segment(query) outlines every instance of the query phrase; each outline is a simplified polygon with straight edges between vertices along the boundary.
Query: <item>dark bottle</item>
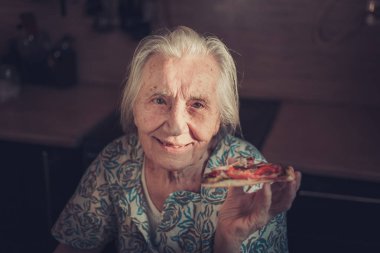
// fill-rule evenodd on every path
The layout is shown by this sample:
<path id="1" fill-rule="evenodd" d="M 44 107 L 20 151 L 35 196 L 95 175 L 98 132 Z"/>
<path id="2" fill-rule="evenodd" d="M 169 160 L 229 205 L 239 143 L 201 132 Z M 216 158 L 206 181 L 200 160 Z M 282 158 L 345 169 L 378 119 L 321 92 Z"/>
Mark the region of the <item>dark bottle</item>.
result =
<path id="1" fill-rule="evenodd" d="M 24 83 L 31 83 L 40 84 L 47 83 L 49 80 L 47 73 L 48 69 L 47 66 L 46 59 L 51 47 L 50 37 L 45 33 L 39 31 L 36 19 L 33 13 L 25 12 L 20 15 L 21 23 L 18 27 L 19 28 L 19 32 L 17 36 L 11 40 L 11 63 L 16 66 L 20 74 L 21 81 Z"/>
<path id="2" fill-rule="evenodd" d="M 150 7 L 149 1 L 145 0 L 119 0 L 119 20 L 122 30 L 130 34 L 134 39 L 139 40 L 147 35 L 151 34 L 151 28 L 152 24 L 151 15 L 149 12 L 151 12 L 148 7 Z"/>
<path id="3" fill-rule="evenodd" d="M 47 60 L 49 71 L 49 78 L 51 81 L 51 85 L 61 87 L 68 87 L 77 84 L 77 54 L 73 46 L 73 38 L 67 35 L 66 35 L 57 43 L 50 52 L 48 56 Z"/>

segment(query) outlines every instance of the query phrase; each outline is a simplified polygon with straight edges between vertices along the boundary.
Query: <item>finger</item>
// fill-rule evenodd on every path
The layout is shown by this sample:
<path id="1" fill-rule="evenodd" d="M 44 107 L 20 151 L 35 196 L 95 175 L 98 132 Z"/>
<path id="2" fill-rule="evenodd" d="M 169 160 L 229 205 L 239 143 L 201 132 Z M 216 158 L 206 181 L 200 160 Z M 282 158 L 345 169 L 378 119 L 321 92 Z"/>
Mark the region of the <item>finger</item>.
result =
<path id="1" fill-rule="evenodd" d="M 293 180 L 292 181 L 282 182 L 276 182 L 271 185 L 272 187 L 272 192 L 274 193 L 286 191 L 297 192 L 299 189 L 301 184 L 301 180 L 302 176 L 300 172 L 296 171 L 298 172 L 295 172 L 295 176 Z"/>
<path id="2" fill-rule="evenodd" d="M 296 171 L 295 174 L 296 187 L 296 191 L 297 191 L 299 190 L 301 185 L 302 175 L 299 171 Z"/>
<path id="3" fill-rule="evenodd" d="M 282 212 L 286 211 L 290 209 L 293 203 L 297 193 L 297 191 L 300 186 L 300 173 L 298 173 L 295 178 L 296 179 L 289 182 L 282 183 L 277 186 L 273 192 L 272 203 L 271 210 L 270 211 L 272 215 L 275 215 L 281 212 Z"/>
<path id="4" fill-rule="evenodd" d="M 255 195 L 256 194 L 248 193 L 244 192 L 244 191 L 243 187 L 229 187 L 228 190 L 226 201 L 229 203 L 233 203 L 237 204 L 241 203 L 241 204 L 245 203 L 249 204 L 251 200 Z"/>
<path id="5" fill-rule="evenodd" d="M 284 188 L 286 188 L 289 183 L 290 182 L 275 182 L 271 184 L 271 188 L 273 193 L 277 192 L 281 192 Z"/>
<path id="6" fill-rule="evenodd" d="M 245 193 L 243 189 L 243 187 L 239 186 L 238 187 L 234 186 L 229 186 L 228 189 L 228 195 L 234 196 L 238 196 L 243 194 Z"/>
<path id="7" fill-rule="evenodd" d="M 262 188 L 262 189 L 257 192 L 256 193 L 255 197 L 253 200 L 252 210 L 250 210 L 249 216 L 249 220 L 251 223 L 252 228 L 252 232 L 257 230 L 264 226 L 272 217 L 270 211 L 272 200 L 272 193 L 271 188 L 269 183 L 265 183 Z"/>
<path id="8" fill-rule="evenodd" d="M 272 201 L 272 193 L 271 186 L 269 183 L 265 183 L 262 188 L 262 189 L 258 191 L 256 195 L 254 200 L 255 202 L 255 206 L 259 208 L 260 208 L 260 210 L 264 212 L 268 212 L 270 208 Z"/>

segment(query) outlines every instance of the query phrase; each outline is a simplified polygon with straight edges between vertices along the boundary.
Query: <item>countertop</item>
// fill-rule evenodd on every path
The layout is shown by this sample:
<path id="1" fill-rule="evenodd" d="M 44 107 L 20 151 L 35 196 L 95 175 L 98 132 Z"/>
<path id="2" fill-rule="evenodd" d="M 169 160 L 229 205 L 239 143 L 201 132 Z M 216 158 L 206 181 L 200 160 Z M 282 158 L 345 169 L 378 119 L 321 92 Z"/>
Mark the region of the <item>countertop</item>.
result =
<path id="1" fill-rule="evenodd" d="M 10 100 L 0 104 L 0 140 L 5 141 L 9 141 L 69 148 L 78 146 L 86 135 L 100 123 L 108 117 L 117 109 L 120 93 L 120 89 L 114 85 L 100 85 L 81 84 L 66 89 L 43 86 L 28 86 L 22 87 L 19 96 Z"/>

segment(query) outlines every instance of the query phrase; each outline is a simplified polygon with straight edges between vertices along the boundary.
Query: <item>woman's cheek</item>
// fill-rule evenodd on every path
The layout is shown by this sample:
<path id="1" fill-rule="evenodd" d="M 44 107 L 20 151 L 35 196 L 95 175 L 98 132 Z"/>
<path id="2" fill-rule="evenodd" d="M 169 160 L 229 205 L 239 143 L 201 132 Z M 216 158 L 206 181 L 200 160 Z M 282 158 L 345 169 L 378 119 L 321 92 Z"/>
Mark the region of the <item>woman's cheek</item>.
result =
<path id="1" fill-rule="evenodd" d="M 162 124 L 163 118 L 162 114 L 152 111 L 150 111 L 143 114 L 145 115 L 141 117 L 141 123 L 140 127 L 143 129 L 147 131 L 151 131 L 155 130 Z"/>
<path id="2" fill-rule="evenodd" d="M 213 132 L 209 125 L 201 124 L 194 122 L 190 125 L 190 126 L 192 137 L 193 135 L 193 138 L 199 141 L 204 141 L 208 142 L 213 136 Z"/>
<path id="3" fill-rule="evenodd" d="M 210 112 L 203 115 L 202 116 L 204 117 L 199 118 L 198 122 L 195 124 L 196 128 L 201 129 L 203 130 L 199 130 L 203 135 L 205 139 L 209 140 L 215 135 L 216 135 L 219 129 L 220 124 L 220 120 L 218 116 L 215 112 Z"/>

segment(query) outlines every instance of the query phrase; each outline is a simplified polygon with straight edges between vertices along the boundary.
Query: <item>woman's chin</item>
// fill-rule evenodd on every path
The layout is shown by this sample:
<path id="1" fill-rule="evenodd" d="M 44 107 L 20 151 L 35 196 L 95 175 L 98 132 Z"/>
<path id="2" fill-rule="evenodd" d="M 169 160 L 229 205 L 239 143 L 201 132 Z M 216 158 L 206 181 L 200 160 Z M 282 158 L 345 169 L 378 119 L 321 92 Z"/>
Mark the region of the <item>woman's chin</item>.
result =
<path id="1" fill-rule="evenodd" d="M 194 164 L 191 158 L 190 158 L 186 156 L 177 156 L 179 155 L 172 157 L 160 157 L 160 158 L 156 160 L 156 164 L 168 171 L 179 171 L 186 168 L 191 166 Z"/>

